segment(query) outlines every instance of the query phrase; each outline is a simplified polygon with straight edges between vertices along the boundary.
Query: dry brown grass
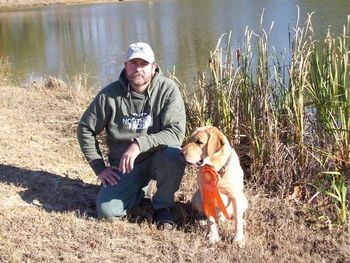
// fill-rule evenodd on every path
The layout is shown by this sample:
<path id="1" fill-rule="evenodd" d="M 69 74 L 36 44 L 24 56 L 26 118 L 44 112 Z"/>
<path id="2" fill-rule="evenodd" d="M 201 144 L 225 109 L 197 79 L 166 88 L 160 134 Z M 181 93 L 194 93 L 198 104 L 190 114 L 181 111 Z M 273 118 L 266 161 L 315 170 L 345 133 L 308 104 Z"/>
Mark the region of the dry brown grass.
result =
<path id="1" fill-rule="evenodd" d="M 307 208 L 293 200 L 270 198 L 261 191 L 246 187 L 250 206 L 245 216 L 247 241 L 244 249 L 231 242 L 233 225 L 226 223 L 220 225 L 220 230 L 223 240 L 215 246 L 209 245 L 205 237 L 205 230 L 198 223 L 190 208 L 190 199 L 195 187 L 193 169 L 188 169 L 177 197 L 176 214 L 180 222 L 179 227 L 172 231 L 158 231 L 151 223 L 151 206 L 148 199 L 130 215 L 130 219 L 119 220 L 113 222 L 97 220 L 94 201 L 98 190 L 98 185 L 92 171 L 83 158 L 76 139 L 75 131 L 77 122 L 86 106 L 93 96 L 93 92 L 83 89 L 76 89 L 56 79 L 51 79 L 35 86 L 25 87 L 12 85 L 7 82 L 0 83 L 0 210 L 0 262 L 7 262 L 350 262 L 350 241 L 349 226 L 339 229 L 307 223 Z"/>
<path id="2" fill-rule="evenodd" d="M 136 0 L 0 0 L 0 11 L 11 10 L 19 9 L 23 9 L 39 7 L 59 5 L 68 5 L 85 4 L 106 3 L 133 1 L 138 1 Z"/>

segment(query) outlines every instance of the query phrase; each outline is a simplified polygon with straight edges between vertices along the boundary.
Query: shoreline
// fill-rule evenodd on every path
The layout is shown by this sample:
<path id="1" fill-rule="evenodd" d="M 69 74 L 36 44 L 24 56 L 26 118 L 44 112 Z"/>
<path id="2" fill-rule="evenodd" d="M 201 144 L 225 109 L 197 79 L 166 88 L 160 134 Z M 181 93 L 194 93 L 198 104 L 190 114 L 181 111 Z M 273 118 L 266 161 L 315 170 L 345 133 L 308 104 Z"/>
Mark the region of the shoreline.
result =
<path id="1" fill-rule="evenodd" d="M 0 12 L 11 11 L 15 11 L 29 9 L 46 7 L 53 6 L 57 6 L 80 5 L 95 4 L 112 3 L 116 3 L 136 1 L 146 1 L 144 0 L 27 0 L 29 1 L 21 0 L 0 0 Z M 149 1 L 151 0 L 146 0 Z"/>

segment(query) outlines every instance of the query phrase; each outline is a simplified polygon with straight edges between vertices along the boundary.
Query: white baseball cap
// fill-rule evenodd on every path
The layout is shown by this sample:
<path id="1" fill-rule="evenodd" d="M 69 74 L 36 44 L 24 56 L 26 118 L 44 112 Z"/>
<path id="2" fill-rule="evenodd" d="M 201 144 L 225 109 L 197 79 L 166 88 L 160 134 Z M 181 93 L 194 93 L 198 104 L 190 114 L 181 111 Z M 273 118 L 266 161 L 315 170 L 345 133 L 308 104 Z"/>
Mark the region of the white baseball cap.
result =
<path id="1" fill-rule="evenodd" d="M 152 49 L 149 44 L 141 42 L 137 42 L 139 43 L 134 43 L 129 45 L 128 51 L 127 53 L 127 57 L 126 61 L 128 61 L 132 59 L 139 58 L 144 60 L 148 62 L 149 63 L 153 63 L 155 60 L 154 54 Z"/>

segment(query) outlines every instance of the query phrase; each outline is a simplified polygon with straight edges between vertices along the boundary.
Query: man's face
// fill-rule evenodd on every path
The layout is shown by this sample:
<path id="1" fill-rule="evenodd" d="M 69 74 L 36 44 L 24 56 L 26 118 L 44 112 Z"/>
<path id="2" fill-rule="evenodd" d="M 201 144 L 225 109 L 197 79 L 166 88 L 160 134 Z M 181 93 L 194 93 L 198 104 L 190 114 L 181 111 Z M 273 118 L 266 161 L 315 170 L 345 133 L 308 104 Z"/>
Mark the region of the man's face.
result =
<path id="1" fill-rule="evenodd" d="M 156 65 L 155 63 L 149 63 L 142 59 L 136 58 L 125 62 L 126 75 L 130 83 L 133 88 L 142 87 L 150 82 L 153 77 L 155 73 Z"/>

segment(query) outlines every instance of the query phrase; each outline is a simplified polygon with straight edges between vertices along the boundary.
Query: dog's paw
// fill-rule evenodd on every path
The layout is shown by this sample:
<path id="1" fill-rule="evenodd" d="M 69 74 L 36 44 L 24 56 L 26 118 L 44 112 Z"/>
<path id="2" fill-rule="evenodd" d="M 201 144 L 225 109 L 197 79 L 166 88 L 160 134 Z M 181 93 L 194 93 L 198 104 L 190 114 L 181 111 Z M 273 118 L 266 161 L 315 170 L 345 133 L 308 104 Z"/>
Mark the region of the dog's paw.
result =
<path id="1" fill-rule="evenodd" d="M 199 219 L 198 222 L 199 225 L 202 226 L 207 226 L 208 223 L 206 219 Z"/>
<path id="2" fill-rule="evenodd" d="M 244 236 L 237 236 L 237 234 L 234 238 L 234 242 L 241 248 L 245 246 L 245 241 Z"/>
<path id="3" fill-rule="evenodd" d="M 235 241 L 239 248 L 241 248 L 245 247 L 246 243 L 245 239 L 241 240 Z"/>
<path id="4" fill-rule="evenodd" d="M 207 236 L 209 240 L 209 243 L 213 244 L 219 242 L 221 240 L 219 235 L 217 234 L 219 233 L 209 233 Z"/>

